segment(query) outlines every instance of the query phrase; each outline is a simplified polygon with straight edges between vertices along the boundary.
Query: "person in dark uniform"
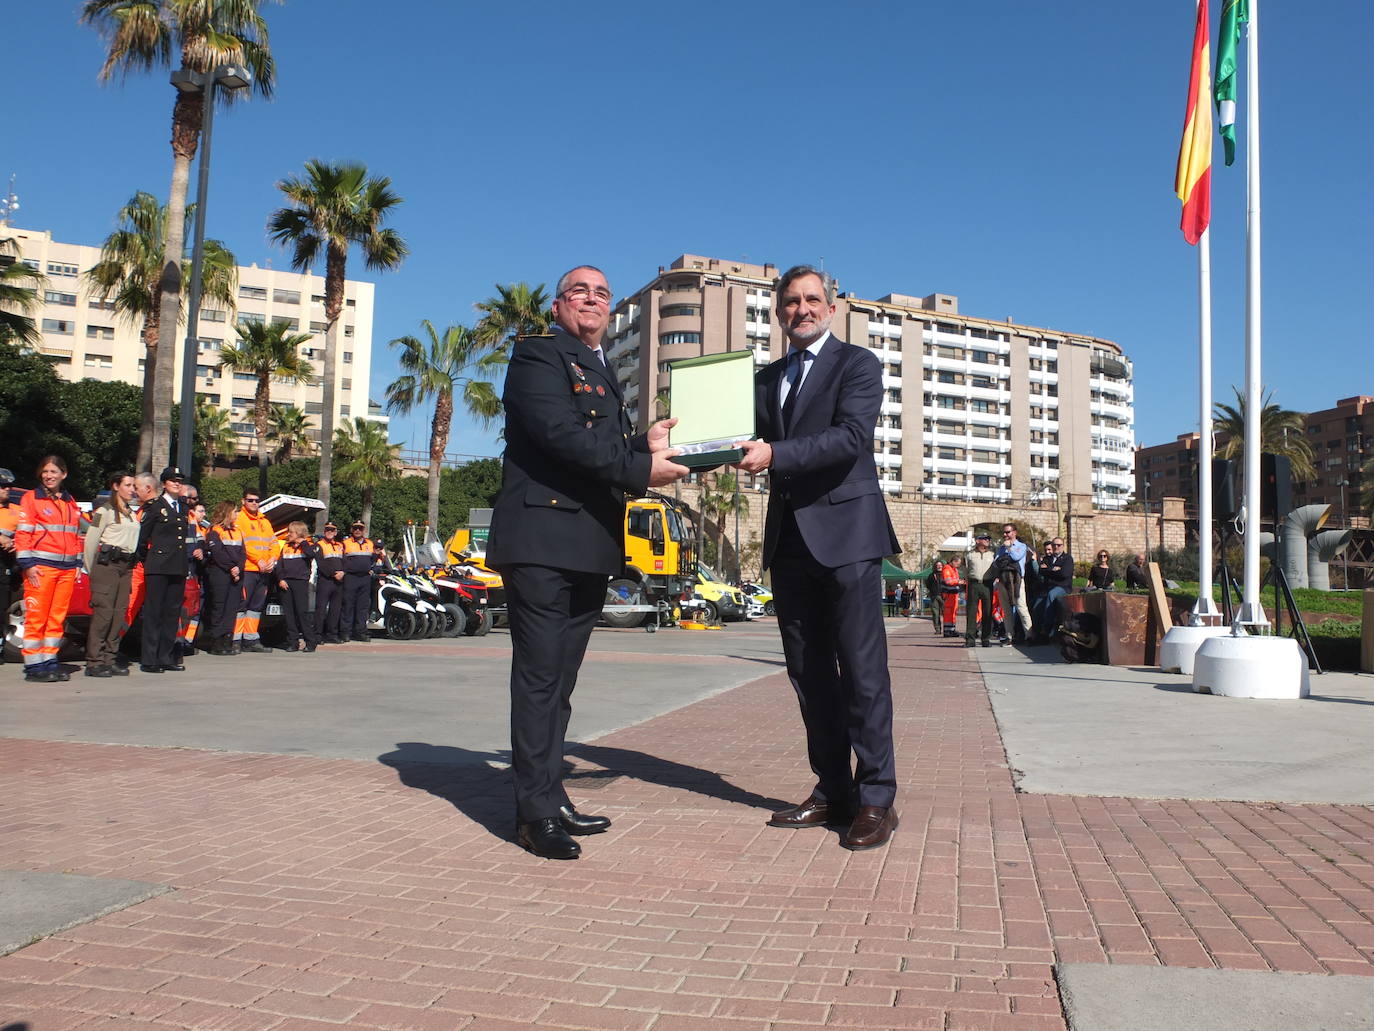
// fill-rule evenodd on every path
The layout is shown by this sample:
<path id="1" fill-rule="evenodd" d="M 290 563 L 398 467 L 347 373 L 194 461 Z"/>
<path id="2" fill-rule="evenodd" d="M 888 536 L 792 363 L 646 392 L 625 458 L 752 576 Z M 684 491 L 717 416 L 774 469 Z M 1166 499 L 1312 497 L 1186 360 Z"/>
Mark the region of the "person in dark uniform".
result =
<path id="1" fill-rule="evenodd" d="M 319 638 L 309 604 L 309 583 L 312 565 L 318 558 L 321 549 L 307 538 L 307 526 L 302 522 L 293 522 L 288 526 L 277 564 L 274 568 L 287 629 L 285 651 L 293 654 L 303 646 L 305 652 L 315 652 L 319 643 Z"/>
<path id="2" fill-rule="evenodd" d="M 236 526 L 238 507 L 232 501 L 222 501 L 216 505 L 206 537 L 207 552 L 206 579 L 208 598 L 206 606 L 206 621 L 211 641 L 210 654 L 220 656 L 234 655 L 233 633 L 243 594 L 242 575 L 245 559 L 242 534 Z"/>
<path id="3" fill-rule="evenodd" d="M 323 528 L 323 535 L 317 543 L 319 551 L 316 568 L 315 609 L 314 613 L 316 632 L 320 635 L 322 643 L 331 644 L 341 643 L 340 632 L 340 620 L 342 608 L 343 566 L 343 544 L 338 538 L 337 525 L 330 521 Z"/>
<path id="4" fill-rule="evenodd" d="M 138 553 L 144 566 L 146 591 L 143 609 L 141 671 L 149 673 L 185 670 L 177 653 L 177 633 L 188 570 L 186 543 L 188 516 L 184 502 L 180 498 L 185 477 L 176 467 L 167 467 L 160 474 L 163 494 L 149 504 L 139 526 Z"/>
<path id="5" fill-rule="evenodd" d="M 609 828 L 609 819 L 578 813 L 563 788 L 562 767 L 571 696 L 590 635 L 604 603 L 608 577 L 622 570 L 625 495 L 677 481 L 690 470 L 673 462 L 667 434 L 675 419 L 657 423 L 645 434 L 634 437 L 615 374 L 607 367 L 601 348 L 610 315 L 612 295 L 603 272 L 590 266 L 578 266 L 559 279 L 552 311 L 557 325 L 551 335 L 518 339 L 510 357 L 503 397 L 507 423 L 502 488 L 493 509 L 486 561 L 503 575 L 512 638 L 511 691 L 512 757 L 518 844 L 543 859 L 574 859 L 581 849 L 569 834 L 593 834 Z"/>
<path id="6" fill-rule="evenodd" d="M 359 519 L 351 525 L 349 537 L 343 542 L 342 565 L 343 575 L 340 638 L 363 642 L 369 641 L 368 624 L 371 606 L 372 570 L 378 558 L 374 542 L 366 537 L 366 525 Z"/>
<path id="7" fill-rule="evenodd" d="M 774 814 L 768 824 L 789 829 L 849 824 L 840 844 L 854 851 L 885 846 L 898 824 L 890 681 L 882 611 L 881 562 L 900 551 L 877 476 L 872 443 L 883 397 L 882 366 L 871 350 L 846 343 L 829 332 L 835 311 L 836 283 L 828 273 L 805 265 L 790 268 L 776 283 L 774 310 L 790 342 L 788 354 L 756 375 L 757 440 L 738 443 L 746 452 L 738 467 L 752 473 L 769 470 L 771 490 L 764 531 L 763 564 L 772 570 L 777 616 L 788 673 L 800 705 L 815 786 L 804 802 Z"/>

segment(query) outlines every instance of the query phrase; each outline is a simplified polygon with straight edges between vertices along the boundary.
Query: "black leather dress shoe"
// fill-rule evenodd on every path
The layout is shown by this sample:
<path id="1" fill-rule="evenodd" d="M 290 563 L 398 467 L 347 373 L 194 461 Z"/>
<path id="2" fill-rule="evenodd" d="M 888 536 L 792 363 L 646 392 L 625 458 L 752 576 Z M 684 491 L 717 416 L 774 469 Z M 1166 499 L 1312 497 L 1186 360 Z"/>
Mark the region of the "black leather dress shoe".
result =
<path id="1" fill-rule="evenodd" d="M 186 668 L 184 664 L 180 662 L 176 662 L 175 664 L 167 665 L 163 665 L 160 669 L 164 672 L 178 672 L 185 671 Z"/>
<path id="2" fill-rule="evenodd" d="M 517 832 L 517 842 L 520 846 L 538 857 L 549 859 L 564 860 L 577 859 L 582 849 L 568 834 L 557 817 L 551 817 L 519 825 Z"/>
<path id="3" fill-rule="evenodd" d="M 769 826 L 788 828 L 822 827 L 828 825 L 849 823 L 850 811 L 847 806 L 838 805 L 820 798 L 813 794 L 797 806 L 774 813 L 768 821 Z"/>
<path id="4" fill-rule="evenodd" d="M 139 667 L 140 671 L 144 673 L 163 673 L 163 667 L 159 665 L 140 664 Z"/>
<path id="5" fill-rule="evenodd" d="M 604 832 L 612 825 L 609 818 L 602 816 L 595 816 L 579 813 L 572 805 L 560 807 L 559 814 L 559 820 L 564 830 L 573 835 L 586 835 Z"/>

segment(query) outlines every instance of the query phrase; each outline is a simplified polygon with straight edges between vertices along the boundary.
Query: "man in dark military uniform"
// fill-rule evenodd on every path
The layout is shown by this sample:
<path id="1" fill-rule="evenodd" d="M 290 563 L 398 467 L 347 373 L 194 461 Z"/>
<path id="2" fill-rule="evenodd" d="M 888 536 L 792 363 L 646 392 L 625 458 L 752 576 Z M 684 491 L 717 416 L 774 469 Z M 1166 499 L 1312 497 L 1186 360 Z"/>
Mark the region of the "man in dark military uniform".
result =
<path id="1" fill-rule="evenodd" d="M 163 495 L 146 504 L 141 520 L 137 553 L 144 566 L 146 591 L 143 607 L 141 670 L 148 673 L 185 670 L 176 650 L 178 626 L 188 571 L 188 558 L 185 542 L 188 526 L 187 506 L 181 498 L 184 481 L 183 473 L 175 467 L 168 467 L 161 472 Z"/>
<path id="2" fill-rule="evenodd" d="M 521 338 L 513 349 L 505 382 L 506 442 L 502 488 L 494 506 L 486 562 L 504 575 L 512 639 L 512 760 L 519 845 L 543 858 L 574 859 L 581 849 L 569 834 L 593 834 L 609 828 L 609 819 L 578 813 L 562 787 L 561 773 L 572 692 L 590 635 L 604 603 L 607 578 L 622 571 L 625 496 L 679 480 L 690 470 L 673 462 L 667 434 L 675 419 L 658 423 L 645 434 L 634 437 L 615 374 L 606 366 L 601 344 L 609 321 L 612 295 L 603 272 L 590 266 L 575 267 L 559 280 L 552 309 L 557 325 L 550 336 Z"/>

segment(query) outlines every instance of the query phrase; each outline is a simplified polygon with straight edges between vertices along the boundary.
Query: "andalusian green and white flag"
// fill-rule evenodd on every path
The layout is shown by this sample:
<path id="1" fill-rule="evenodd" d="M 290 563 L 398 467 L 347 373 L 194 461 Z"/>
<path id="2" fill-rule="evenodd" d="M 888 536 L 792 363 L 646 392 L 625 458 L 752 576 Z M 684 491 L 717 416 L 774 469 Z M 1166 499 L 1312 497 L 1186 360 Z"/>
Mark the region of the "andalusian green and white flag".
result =
<path id="1" fill-rule="evenodd" d="M 1218 125 L 1223 141 L 1225 166 L 1233 164 L 1235 153 L 1236 76 L 1238 65 L 1238 46 L 1240 35 L 1240 25 L 1248 21 L 1248 0 L 1224 0 L 1218 42 L 1214 92 L 1218 113 Z"/>

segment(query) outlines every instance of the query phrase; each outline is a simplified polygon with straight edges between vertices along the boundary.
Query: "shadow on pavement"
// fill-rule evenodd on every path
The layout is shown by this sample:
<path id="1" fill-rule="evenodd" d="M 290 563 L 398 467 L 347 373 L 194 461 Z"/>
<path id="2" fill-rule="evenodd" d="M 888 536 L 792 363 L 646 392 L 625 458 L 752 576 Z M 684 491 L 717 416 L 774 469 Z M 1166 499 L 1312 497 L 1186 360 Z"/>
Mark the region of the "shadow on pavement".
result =
<path id="1" fill-rule="evenodd" d="M 509 766 L 510 751 L 484 751 L 420 742 L 399 742 L 395 750 L 378 756 L 379 762 L 395 769 L 401 784 L 436 795 L 498 838 L 509 838 L 514 825 L 514 808 L 508 769 L 493 769 L 491 762 Z M 717 773 L 628 749 L 576 743 L 568 745 L 567 754 L 604 768 L 596 771 L 578 770 L 565 761 L 565 776 L 576 794 L 579 780 L 587 788 L 599 788 L 622 775 L 660 786 L 679 789 L 728 802 L 774 811 L 794 803 L 754 793 L 730 783 Z"/>

